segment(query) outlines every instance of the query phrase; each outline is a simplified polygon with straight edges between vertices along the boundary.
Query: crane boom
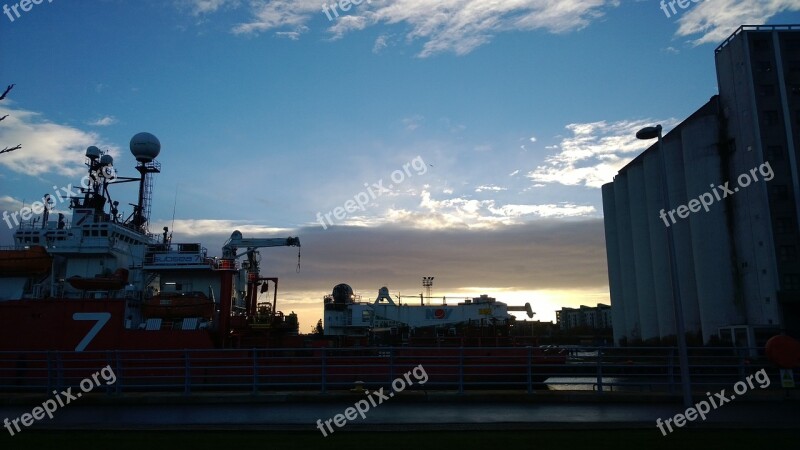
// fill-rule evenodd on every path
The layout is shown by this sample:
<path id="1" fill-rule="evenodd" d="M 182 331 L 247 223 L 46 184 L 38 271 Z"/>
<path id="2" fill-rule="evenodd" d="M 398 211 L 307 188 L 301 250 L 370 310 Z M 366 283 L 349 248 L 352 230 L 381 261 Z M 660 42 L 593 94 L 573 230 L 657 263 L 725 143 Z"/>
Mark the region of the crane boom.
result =
<path id="1" fill-rule="evenodd" d="M 252 249 L 269 247 L 292 246 L 301 247 L 300 242 L 298 237 L 279 238 L 259 238 L 249 239 L 243 238 L 242 233 L 237 230 L 232 233 L 230 239 L 223 245 L 223 258 L 235 258 L 242 255 L 236 255 L 238 248 L 243 248 Z"/>

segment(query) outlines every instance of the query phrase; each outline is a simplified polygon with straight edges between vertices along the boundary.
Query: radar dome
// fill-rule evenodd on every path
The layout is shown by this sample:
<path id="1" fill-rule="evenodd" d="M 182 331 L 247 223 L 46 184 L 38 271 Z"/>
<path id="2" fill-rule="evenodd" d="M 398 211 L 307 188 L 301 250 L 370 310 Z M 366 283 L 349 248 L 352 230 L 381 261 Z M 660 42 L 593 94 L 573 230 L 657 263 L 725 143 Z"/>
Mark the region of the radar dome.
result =
<path id="1" fill-rule="evenodd" d="M 107 155 L 102 155 L 100 158 L 100 163 L 103 165 L 113 165 L 113 158 L 111 155 L 105 154 Z"/>
<path id="2" fill-rule="evenodd" d="M 351 302 L 353 298 L 353 289 L 348 285 L 343 283 L 335 286 L 333 289 L 332 295 L 334 300 L 334 303 L 339 304 L 345 304 Z"/>
<path id="3" fill-rule="evenodd" d="M 85 155 L 92 160 L 97 158 L 101 156 L 101 151 L 98 147 L 94 146 L 91 146 L 87 148 L 86 153 Z"/>
<path id="4" fill-rule="evenodd" d="M 145 163 L 150 162 L 159 155 L 161 147 L 160 141 L 153 135 L 147 132 L 143 132 L 135 135 L 130 142 L 130 150 L 137 161 Z"/>

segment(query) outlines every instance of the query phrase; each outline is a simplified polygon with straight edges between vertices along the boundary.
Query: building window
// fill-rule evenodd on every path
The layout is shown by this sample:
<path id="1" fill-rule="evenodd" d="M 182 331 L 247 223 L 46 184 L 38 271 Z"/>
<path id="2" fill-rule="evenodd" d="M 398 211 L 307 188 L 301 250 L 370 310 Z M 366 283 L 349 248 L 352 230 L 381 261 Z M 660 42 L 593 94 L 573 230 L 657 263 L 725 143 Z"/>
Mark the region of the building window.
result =
<path id="1" fill-rule="evenodd" d="M 793 222 L 791 218 L 785 217 L 775 218 L 775 233 L 780 234 L 791 233 L 792 231 Z"/>
<path id="2" fill-rule="evenodd" d="M 795 291 L 800 290 L 800 275 L 796 274 L 785 274 L 783 277 L 783 281 L 782 286 L 783 290 L 791 291 Z"/>
<path id="3" fill-rule="evenodd" d="M 779 248 L 779 255 L 780 261 L 785 262 L 789 262 L 796 261 L 797 257 L 796 247 L 793 245 L 784 245 Z"/>
<path id="4" fill-rule="evenodd" d="M 785 201 L 789 199 L 788 190 L 786 185 L 776 184 L 770 186 L 770 197 L 774 200 L 781 201 Z"/>
<path id="5" fill-rule="evenodd" d="M 768 110 L 763 112 L 763 117 L 764 125 L 769 126 L 776 126 L 779 122 L 779 116 L 777 110 Z"/>
<path id="6" fill-rule="evenodd" d="M 783 151 L 783 147 L 778 145 L 767 146 L 767 161 L 783 161 L 784 157 Z"/>

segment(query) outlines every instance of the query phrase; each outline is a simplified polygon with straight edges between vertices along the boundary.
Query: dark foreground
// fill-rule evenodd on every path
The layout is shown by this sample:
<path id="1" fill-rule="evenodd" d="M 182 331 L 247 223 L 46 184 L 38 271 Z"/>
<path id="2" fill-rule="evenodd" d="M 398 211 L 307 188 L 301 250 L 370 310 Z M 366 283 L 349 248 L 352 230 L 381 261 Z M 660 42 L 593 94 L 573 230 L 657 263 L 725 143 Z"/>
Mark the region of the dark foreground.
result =
<path id="1" fill-rule="evenodd" d="M 313 432 L 245 431 L 239 432 L 217 431 L 151 432 L 147 431 L 115 432 L 62 431 L 54 432 L 26 432 L 15 437 L 3 436 L 0 440 L 2 449 L 39 449 L 60 447 L 72 449 L 105 448 L 116 450 L 201 449 L 259 449 L 404 449 L 415 450 L 480 449 L 484 448 L 507 449 L 637 449 L 722 449 L 799 448 L 800 434 L 799 430 L 682 430 L 665 437 L 654 429 L 487 431 L 425 431 L 403 432 L 338 431 L 327 438 Z"/>

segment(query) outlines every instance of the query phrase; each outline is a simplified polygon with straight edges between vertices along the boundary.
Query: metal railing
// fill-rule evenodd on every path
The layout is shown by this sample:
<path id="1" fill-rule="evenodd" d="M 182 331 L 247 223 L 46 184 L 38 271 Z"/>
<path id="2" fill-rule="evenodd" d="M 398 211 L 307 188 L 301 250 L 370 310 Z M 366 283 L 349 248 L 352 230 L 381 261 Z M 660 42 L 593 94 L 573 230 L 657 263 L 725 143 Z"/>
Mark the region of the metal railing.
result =
<path id="1" fill-rule="evenodd" d="M 366 388 L 385 386 L 421 364 L 430 379 L 422 386 L 415 385 L 413 389 L 458 391 L 502 389 L 532 392 L 544 389 L 559 391 L 592 390 L 598 395 L 619 391 L 680 392 L 680 376 L 676 347 L 641 347 L 615 348 L 603 347 L 555 348 L 521 347 L 366 347 L 344 349 L 332 348 L 182 350 L 139 351 L 31 352 L 0 352 L 0 392 L 44 392 L 76 386 L 81 380 L 107 366 L 114 370 L 116 383 L 103 387 L 108 394 L 131 392 L 182 392 L 186 394 L 205 391 L 263 392 L 274 391 L 316 391 L 322 393 L 353 388 L 356 382 L 363 382 Z M 749 357 L 760 349 L 727 348 L 689 348 L 691 386 L 695 392 L 701 392 L 728 387 L 765 367 L 772 381 L 770 389 L 780 385 L 777 369 L 760 356 Z"/>

